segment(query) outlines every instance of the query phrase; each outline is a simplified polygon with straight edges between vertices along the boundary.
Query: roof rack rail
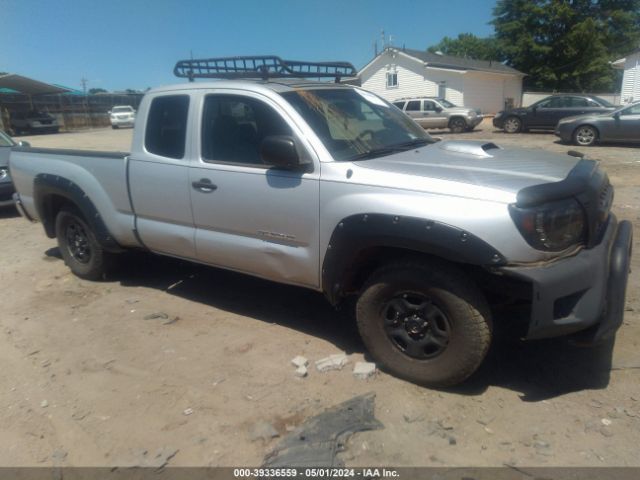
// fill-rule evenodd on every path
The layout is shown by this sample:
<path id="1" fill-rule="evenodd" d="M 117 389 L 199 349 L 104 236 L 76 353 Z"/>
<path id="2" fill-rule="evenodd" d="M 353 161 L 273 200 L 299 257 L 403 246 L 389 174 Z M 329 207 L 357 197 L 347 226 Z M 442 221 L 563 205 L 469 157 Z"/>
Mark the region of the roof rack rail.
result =
<path id="1" fill-rule="evenodd" d="M 181 78 L 188 78 L 190 82 L 197 78 L 240 79 L 252 79 L 259 78 L 265 80 L 272 78 L 334 78 L 337 84 L 344 77 L 357 77 L 357 72 L 354 66 L 348 62 L 311 62 L 288 60 L 284 60 L 276 56 L 239 56 L 202 59 L 191 59 L 178 61 L 174 68 L 174 74 Z"/>

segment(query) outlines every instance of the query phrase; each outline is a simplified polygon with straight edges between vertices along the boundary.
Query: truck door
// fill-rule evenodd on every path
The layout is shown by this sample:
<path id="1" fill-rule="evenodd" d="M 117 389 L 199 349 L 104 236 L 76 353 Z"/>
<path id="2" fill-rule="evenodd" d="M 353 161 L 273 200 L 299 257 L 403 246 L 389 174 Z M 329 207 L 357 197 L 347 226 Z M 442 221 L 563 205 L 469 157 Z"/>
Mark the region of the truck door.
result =
<path id="1" fill-rule="evenodd" d="M 190 97 L 185 94 L 162 94 L 151 98 L 146 117 L 146 129 L 135 129 L 134 148 L 128 163 L 129 172 L 129 189 L 134 211 L 136 215 L 136 228 L 139 236 L 146 247 L 155 252 L 193 259 L 195 255 L 194 227 L 191 206 L 188 160 L 190 156 L 190 144 L 187 140 L 190 104 Z M 144 105 L 141 114 L 145 114 Z"/>
<path id="2" fill-rule="evenodd" d="M 201 100 L 201 126 L 193 147 L 197 153 L 190 168 L 191 195 L 196 233 L 197 258 L 202 262 L 278 281 L 314 287 L 319 286 L 319 164 L 307 171 L 291 171 L 274 169 L 262 161 L 259 152 L 260 142 L 269 135 L 292 135 L 302 144 L 299 136 L 275 103 L 258 94 L 227 90 L 223 93 L 203 94 Z"/>

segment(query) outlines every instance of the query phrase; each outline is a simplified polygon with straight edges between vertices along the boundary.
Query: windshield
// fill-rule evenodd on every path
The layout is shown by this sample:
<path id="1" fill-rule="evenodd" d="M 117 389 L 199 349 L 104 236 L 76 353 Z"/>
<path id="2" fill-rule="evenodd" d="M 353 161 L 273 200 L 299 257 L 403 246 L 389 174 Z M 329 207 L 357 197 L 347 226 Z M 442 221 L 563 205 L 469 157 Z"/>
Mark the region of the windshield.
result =
<path id="1" fill-rule="evenodd" d="M 124 106 L 120 107 L 114 107 L 112 110 L 112 112 L 117 113 L 128 113 L 133 111 L 132 107 Z"/>
<path id="2" fill-rule="evenodd" d="M 453 108 L 457 107 L 456 105 L 452 103 L 447 100 L 443 99 L 438 99 L 438 101 L 439 103 L 447 108 Z"/>
<path id="3" fill-rule="evenodd" d="M 0 147 L 3 147 L 14 146 L 15 144 L 9 136 L 4 133 L 5 132 L 0 131 Z"/>
<path id="4" fill-rule="evenodd" d="M 335 160 L 354 160 L 382 156 L 434 142 L 432 138 L 419 126 L 392 105 L 372 94 L 361 89 L 331 88 L 319 89 L 299 90 L 283 93 L 283 97 L 294 107 L 316 133 Z"/>

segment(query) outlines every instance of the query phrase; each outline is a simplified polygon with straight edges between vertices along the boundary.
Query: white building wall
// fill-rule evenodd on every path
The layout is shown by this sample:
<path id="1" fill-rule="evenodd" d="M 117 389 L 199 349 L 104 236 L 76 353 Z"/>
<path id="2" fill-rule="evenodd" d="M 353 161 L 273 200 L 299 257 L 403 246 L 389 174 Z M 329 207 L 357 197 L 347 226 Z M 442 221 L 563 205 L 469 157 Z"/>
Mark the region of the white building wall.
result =
<path id="1" fill-rule="evenodd" d="M 627 103 L 640 100 L 640 52 L 636 52 L 636 53 L 627 57 L 625 62 L 621 94 L 621 99 L 622 103 Z"/>
<path id="2" fill-rule="evenodd" d="M 403 55 L 397 53 L 394 58 L 390 53 L 385 53 L 376 59 L 361 75 L 362 88 L 370 91 L 389 101 L 394 101 L 399 98 L 422 96 L 438 96 L 439 82 L 446 81 L 446 98 L 452 102 L 458 104 L 463 104 L 463 85 L 462 74 L 438 69 L 425 68 L 422 64 Z M 397 72 L 398 84 L 395 88 L 386 86 L 386 73 Z"/>
<path id="3" fill-rule="evenodd" d="M 446 85 L 446 99 L 457 105 L 479 108 L 485 113 L 491 114 L 503 109 L 505 98 L 512 98 L 515 106 L 520 106 L 522 94 L 522 76 L 504 75 L 473 71 L 459 71 L 425 66 L 422 62 L 411 59 L 399 52 L 395 53 L 385 52 L 376 59 L 360 74 L 362 87 L 390 101 L 394 101 L 400 98 L 424 96 L 438 96 L 440 83 Z M 394 87 L 386 87 L 387 72 L 397 72 L 398 85 Z"/>

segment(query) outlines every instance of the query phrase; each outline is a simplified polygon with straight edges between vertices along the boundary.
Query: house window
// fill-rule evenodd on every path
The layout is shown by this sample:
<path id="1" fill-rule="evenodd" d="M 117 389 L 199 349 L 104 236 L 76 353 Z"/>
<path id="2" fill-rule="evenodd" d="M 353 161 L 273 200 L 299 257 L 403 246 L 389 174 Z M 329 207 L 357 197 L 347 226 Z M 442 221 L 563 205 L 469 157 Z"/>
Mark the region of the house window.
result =
<path id="1" fill-rule="evenodd" d="M 386 77 L 386 84 L 387 88 L 396 87 L 398 86 L 398 82 L 397 73 L 395 72 L 387 72 Z"/>

